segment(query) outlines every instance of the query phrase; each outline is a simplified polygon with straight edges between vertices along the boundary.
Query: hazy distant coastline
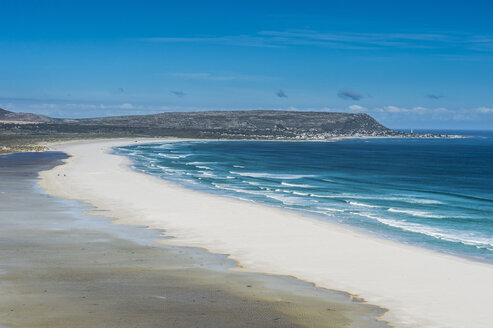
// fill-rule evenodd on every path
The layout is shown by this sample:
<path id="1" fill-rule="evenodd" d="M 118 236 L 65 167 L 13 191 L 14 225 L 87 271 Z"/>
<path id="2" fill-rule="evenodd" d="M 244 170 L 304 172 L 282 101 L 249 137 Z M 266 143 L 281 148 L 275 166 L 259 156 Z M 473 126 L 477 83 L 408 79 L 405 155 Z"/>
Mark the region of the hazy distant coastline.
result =
<path id="1" fill-rule="evenodd" d="M 60 140 L 96 138 L 147 137 L 166 137 L 210 139 L 299 141 L 330 141 L 342 138 L 394 137 L 401 138 L 442 138 L 451 136 L 428 133 L 410 133 L 389 129 L 367 114 L 324 112 L 271 111 L 266 110 L 238 111 L 171 112 L 147 115 L 106 117 L 83 119 L 60 119 L 29 113 L 18 113 L 0 109 L 0 153 L 7 153 L 19 151 L 41 151 L 45 149 L 43 143 Z"/>

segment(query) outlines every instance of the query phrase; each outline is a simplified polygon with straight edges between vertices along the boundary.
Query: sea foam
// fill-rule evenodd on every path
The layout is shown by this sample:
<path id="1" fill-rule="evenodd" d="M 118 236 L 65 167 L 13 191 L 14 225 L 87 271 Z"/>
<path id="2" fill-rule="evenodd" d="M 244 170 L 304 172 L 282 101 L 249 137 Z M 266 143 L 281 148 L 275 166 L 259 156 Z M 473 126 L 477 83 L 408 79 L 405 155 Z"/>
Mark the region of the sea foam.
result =
<path id="1" fill-rule="evenodd" d="M 231 171 L 228 173 L 255 178 L 259 178 L 278 179 L 288 179 L 286 180 L 295 179 L 300 179 L 306 177 L 310 177 L 310 175 L 287 174 L 278 174 L 258 172 L 237 172 Z"/>
<path id="2" fill-rule="evenodd" d="M 390 212 L 397 213 L 406 214 L 417 217 L 430 218 L 435 218 L 440 219 L 445 217 L 441 215 L 438 215 L 423 211 L 410 210 L 402 209 L 389 208 L 388 211 Z"/>

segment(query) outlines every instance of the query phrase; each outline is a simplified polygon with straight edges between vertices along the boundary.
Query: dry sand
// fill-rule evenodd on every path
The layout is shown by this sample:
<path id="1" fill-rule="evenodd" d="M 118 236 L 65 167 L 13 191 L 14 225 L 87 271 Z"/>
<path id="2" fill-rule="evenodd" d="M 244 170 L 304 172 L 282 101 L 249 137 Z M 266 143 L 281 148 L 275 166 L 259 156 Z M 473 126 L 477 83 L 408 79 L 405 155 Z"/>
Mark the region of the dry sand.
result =
<path id="1" fill-rule="evenodd" d="M 134 140 L 103 140 L 60 144 L 51 147 L 73 155 L 64 165 L 42 174 L 41 186 L 55 196 L 82 200 L 107 211 L 105 215 L 118 218 L 118 223 L 141 225 L 166 230 L 166 235 L 173 236 L 166 244 L 202 247 L 214 253 L 225 254 L 239 263 L 241 270 L 293 276 L 325 288 L 345 291 L 363 298 L 368 302 L 391 310 L 382 317 L 397 327 L 491 327 L 493 320 L 493 266 L 373 237 L 341 226 L 309 218 L 290 212 L 186 189 L 160 179 L 131 170 L 128 159 L 110 153 L 112 147 L 132 143 Z"/>

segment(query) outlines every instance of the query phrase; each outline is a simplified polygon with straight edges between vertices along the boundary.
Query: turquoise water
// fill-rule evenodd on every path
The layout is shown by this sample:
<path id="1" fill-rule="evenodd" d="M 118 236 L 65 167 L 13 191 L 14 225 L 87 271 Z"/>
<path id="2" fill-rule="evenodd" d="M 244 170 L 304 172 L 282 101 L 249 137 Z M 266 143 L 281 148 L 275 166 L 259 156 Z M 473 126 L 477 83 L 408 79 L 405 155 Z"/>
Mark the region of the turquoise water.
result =
<path id="1" fill-rule="evenodd" d="M 348 225 L 387 238 L 493 263 L 493 132 L 472 132 L 473 137 L 465 139 L 358 139 L 323 143 L 313 142 L 202 141 L 180 142 L 119 147 L 116 151 L 133 159 L 135 169 L 196 189 L 297 211 L 321 219 Z"/>

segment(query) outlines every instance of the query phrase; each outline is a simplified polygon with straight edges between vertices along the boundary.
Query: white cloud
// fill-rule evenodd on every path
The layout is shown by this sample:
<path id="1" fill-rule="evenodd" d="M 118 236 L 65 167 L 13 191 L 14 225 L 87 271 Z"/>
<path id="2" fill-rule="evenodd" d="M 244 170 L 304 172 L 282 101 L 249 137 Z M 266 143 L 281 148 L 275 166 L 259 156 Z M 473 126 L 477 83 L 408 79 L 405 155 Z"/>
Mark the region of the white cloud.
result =
<path id="1" fill-rule="evenodd" d="M 183 78 L 197 78 L 201 79 L 206 78 L 208 78 L 212 75 L 209 73 L 173 73 L 172 75 Z"/>
<path id="2" fill-rule="evenodd" d="M 368 109 L 362 106 L 356 105 L 352 105 L 347 108 L 351 111 L 361 112 L 368 111 Z"/>
<path id="3" fill-rule="evenodd" d="M 31 108 L 48 109 L 54 109 L 58 107 L 58 105 L 57 104 L 49 103 L 46 103 L 42 104 L 33 104 L 28 106 Z"/>
<path id="4" fill-rule="evenodd" d="M 0 108 L 8 110 L 12 110 L 15 109 L 16 106 L 12 103 L 9 103 L 5 104 L 0 104 Z"/>
<path id="5" fill-rule="evenodd" d="M 424 120 L 441 121 L 445 121 L 449 120 L 458 121 L 478 121 L 486 118 L 487 115 L 493 115 L 493 108 L 483 107 L 468 109 L 463 108 L 461 109 L 449 109 L 444 107 L 432 108 L 422 107 L 420 106 L 409 108 L 394 106 L 386 106 L 382 107 L 378 107 L 370 110 L 370 114 L 375 114 L 376 118 L 391 118 L 395 120 L 403 120 L 408 119 L 426 121 Z"/>
<path id="6" fill-rule="evenodd" d="M 493 108 L 481 107 L 479 108 L 476 109 L 476 110 L 478 113 L 485 114 L 493 113 Z"/>
<path id="7" fill-rule="evenodd" d="M 446 108 L 441 107 L 437 108 L 428 108 L 420 106 L 409 108 L 394 106 L 390 105 L 390 106 L 379 107 L 374 109 L 374 111 L 378 112 L 395 113 L 408 113 L 422 115 L 427 114 L 444 113 L 448 113 L 451 111 Z"/>
<path id="8" fill-rule="evenodd" d="M 410 111 L 406 108 L 399 107 L 395 106 L 383 106 L 385 107 L 377 108 L 376 107 L 376 111 L 380 112 L 384 112 L 395 113 L 409 112 Z"/>
<path id="9" fill-rule="evenodd" d="M 132 104 L 128 103 L 116 104 L 83 104 L 73 103 L 70 103 L 66 104 L 59 104 L 49 108 L 59 108 L 82 109 L 144 109 L 144 107 L 142 106 L 136 106 Z M 31 107 L 36 108 L 43 108 L 41 107 L 35 107 L 38 105 L 31 105 Z"/>
<path id="10" fill-rule="evenodd" d="M 133 109 L 137 108 L 137 107 L 133 105 L 128 103 L 126 103 L 119 105 L 118 109 L 119 108 L 124 109 Z"/>

